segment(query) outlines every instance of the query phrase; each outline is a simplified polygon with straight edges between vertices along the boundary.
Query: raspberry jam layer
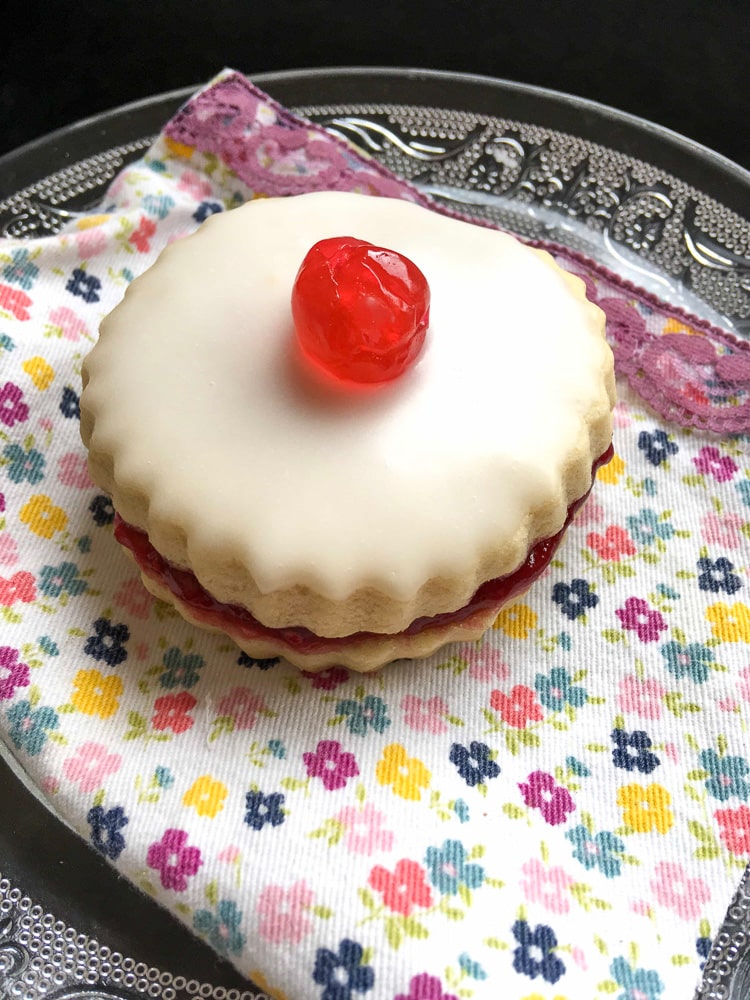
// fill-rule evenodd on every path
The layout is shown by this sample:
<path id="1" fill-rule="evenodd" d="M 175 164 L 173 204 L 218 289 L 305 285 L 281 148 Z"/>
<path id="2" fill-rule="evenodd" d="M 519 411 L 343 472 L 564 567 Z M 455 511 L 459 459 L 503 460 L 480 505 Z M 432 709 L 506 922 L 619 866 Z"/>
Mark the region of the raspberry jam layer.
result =
<path id="1" fill-rule="evenodd" d="M 217 628 L 242 641 L 257 639 L 272 640 L 300 653 L 327 653 L 351 644 L 381 637 L 378 633 L 364 631 L 341 637 L 322 637 L 303 627 L 270 628 L 262 624 L 245 607 L 219 602 L 207 592 L 192 572 L 175 566 L 162 557 L 150 542 L 146 533 L 124 521 L 116 513 L 114 531 L 117 541 L 131 552 L 140 570 L 151 579 L 169 589 L 180 604 L 184 605 L 195 619 L 205 625 Z M 486 582 L 480 586 L 468 603 L 455 611 L 415 619 L 400 635 L 415 635 L 433 627 L 464 623 L 476 613 L 498 608 L 526 590 L 546 569 L 574 516 L 588 497 L 591 488 L 569 507 L 563 527 L 554 535 L 539 541 L 531 548 L 524 563 L 512 573 Z M 612 445 L 592 466 L 592 486 L 598 469 L 609 462 L 613 454 Z"/>

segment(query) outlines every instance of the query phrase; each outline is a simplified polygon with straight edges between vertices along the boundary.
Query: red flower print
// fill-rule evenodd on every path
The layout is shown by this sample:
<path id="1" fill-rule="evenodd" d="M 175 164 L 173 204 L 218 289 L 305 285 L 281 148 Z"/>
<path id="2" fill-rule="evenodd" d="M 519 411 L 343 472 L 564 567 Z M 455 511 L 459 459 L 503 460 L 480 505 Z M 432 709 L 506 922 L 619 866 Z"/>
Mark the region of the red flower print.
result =
<path id="1" fill-rule="evenodd" d="M 385 905 L 392 911 L 406 917 L 410 915 L 414 907 L 429 907 L 432 903 L 431 889 L 426 880 L 424 869 L 415 861 L 403 859 L 396 864 L 393 874 L 382 866 L 375 866 L 370 873 L 368 883 L 375 890 L 382 893 Z"/>
<path id="2" fill-rule="evenodd" d="M 188 877 L 196 874 L 203 863 L 200 850 L 194 846 L 188 846 L 188 834 L 184 830 L 169 828 L 164 833 L 160 841 L 154 842 L 149 846 L 147 854 L 147 865 L 152 869 L 158 871 L 163 888 L 182 892 L 186 890 L 188 885 Z"/>
<path id="3" fill-rule="evenodd" d="M 529 687 L 522 685 L 515 685 L 509 695 L 497 690 L 491 691 L 490 702 L 492 708 L 499 712 L 504 722 L 508 725 L 518 729 L 524 729 L 529 721 L 540 721 L 543 717 L 543 711 L 541 706 L 536 700 L 534 691 Z"/>
<path id="4" fill-rule="evenodd" d="M 0 283 L 0 309 L 7 310 L 19 321 L 26 321 L 30 319 L 28 308 L 32 303 L 32 299 L 22 291 Z"/>
<path id="5" fill-rule="evenodd" d="M 155 712 L 152 722 L 154 728 L 161 731 L 170 729 L 177 735 L 190 729 L 194 723 L 194 719 L 188 714 L 197 704 L 196 698 L 186 690 L 176 695 L 167 695 L 156 699 L 154 706 Z"/>
<path id="6" fill-rule="evenodd" d="M 132 232 L 128 240 L 139 252 L 148 252 L 150 249 L 150 240 L 156 231 L 156 226 L 154 222 L 145 217 L 141 217 L 138 227 Z"/>
<path id="7" fill-rule="evenodd" d="M 603 536 L 595 532 L 588 533 L 586 540 L 588 547 L 595 551 L 600 558 L 606 561 L 619 562 L 622 556 L 634 555 L 637 551 L 636 547 L 627 531 L 620 526 L 609 526 Z"/>
<path id="8" fill-rule="evenodd" d="M 568 790 L 556 784 L 554 777 L 548 773 L 540 771 L 534 771 L 527 777 L 527 783 L 519 783 L 518 787 L 521 791 L 526 805 L 540 810 L 545 821 L 550 825 L 558 825 L 566 821 L 567 814 L 574 811 L 576 807 Z"/>
<path id="9" fill-rule="evenodd" d="M 616 610 L 616 614 L 625 630 L 635 631 L 642 643 L 657 641 L 661 632 L 665 631 L 668 627 L 661 613 L 651 609 L 644 599 L 633 597 L 627 599 L 624 606 Z"/>
<path id="10" fill-rule="evenodd" d="M 324 740 L 318 742 L 316 751 L 303 753 L 303 759 L 309 777 L 320 777 L 326 790 L 335 790 L 345 786 L 349 778 L 359 775 L 359 769 L 354 754 L 342 750 L 340 742 Z"/>
<path id="11" fill-rule="evenodd" d="M 715 819 L 721 825 L 720 837 L 728 849 L 736 856 L 746 858 L 750 855 L 750 808 L 744 804 L 735 809 L 719 809 L 714 814 Z"/>
<path id="12" fill-rule="evenodd" d="M 306 671 L 302 671 L 302 675 L 311 680 L 311 685 L 313 689 L 329 690 L 333 690 L 348 680 L 350 675 L 348 670 L 343 667 L 331 667 L 318 673 L 314 673 Z"/>
<path id="13" fill-rule="evenodd" d="M 8 579 L 0 577 L 0 606 L 12 607 L 15 602 L 29 603 L 35 600 L 36 590 L 34 576 L 27 571 L 18 571 Z"/>

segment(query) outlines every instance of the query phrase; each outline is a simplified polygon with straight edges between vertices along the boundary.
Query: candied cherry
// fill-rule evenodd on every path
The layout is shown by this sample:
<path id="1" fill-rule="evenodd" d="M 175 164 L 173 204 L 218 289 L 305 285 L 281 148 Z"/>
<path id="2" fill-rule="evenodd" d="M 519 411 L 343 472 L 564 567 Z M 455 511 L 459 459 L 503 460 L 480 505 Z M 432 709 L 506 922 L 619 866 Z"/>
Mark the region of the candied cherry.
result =
<path id="1" fill-rule="evenodd" d="M 429 320 L 430 289 L 424 275 L 411 260 L 399 253 L 353 237 L 343 236 L 318 241 L 306 254 L 294 282 L 291 303 L 297 338 L 304 354 L 328 373 L 341 380 L 360 383 L 379 383 L 397 378 L 414 362 L 422 349 Z"/>

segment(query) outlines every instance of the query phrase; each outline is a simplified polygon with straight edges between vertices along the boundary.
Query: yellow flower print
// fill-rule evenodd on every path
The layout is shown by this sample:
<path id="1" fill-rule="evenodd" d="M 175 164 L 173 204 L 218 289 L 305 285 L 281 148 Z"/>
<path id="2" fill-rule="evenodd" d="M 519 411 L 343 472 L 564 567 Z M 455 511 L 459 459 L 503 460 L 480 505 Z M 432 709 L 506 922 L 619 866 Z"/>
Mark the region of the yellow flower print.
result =
<path id="1" fill-rule="evenodd" d="M 54 379 L 54 369 L 40 356 L 35 356 L 23 362 L 22 367 L 25 372 L 29 375 L 36 388 L 41 391 L 45 391 Z"/>
<path id="2" fill-rule="evenodd" d="M 602 482 L 613 485 L 617 483 L 625 468 L 625 464 L 622 458 L 615 453 L 609 463 L 599 468 L 597 475 L 597 479 Z"/>
<path id="3" fill-rule="evenodd" d="M 78 230 L 84 230 L 96 227 L 109 221 L 110 216 L 106 214 L 98 214 L 86 216 L 77 220 L 75 225 Z"/>
<path id="4" fill-rule="evenodd" d="M 529 607 L 522 603 L 511 606 L 500 611 L 492 627 L 504 631 L 510 638 L 526 639 L 530 631 L 536 629 L 538 620 L 536 613 Z"/>
<path id="5" fill-rule="evenodd" d="M 636 783 L 619 788 L 617 795 L 617 803 L 623 810 L 623 822 L 637 833 L 647 833 L 655 830 L 664 835 L 674 824 L 674 815 L 670 808 L 671 796 L 668 790 L 657 784 L 644 786 Z"/>
<path id="6" fill-rule="evenodd" d="M 664 325 L 662 331 L 664 333 L 674 333 L 695 336 L 703 336 L 700 332 L 693 327 L 673 318 L 669 318 Z"/>
<path id="7" fill-rule="evenodd" d="M 124 690 L 122 680 L 117 676 L 104 677 L 97 669 L 90 670 L 79 670 L 73 680 L 74 689 L 71 699 L 73 706 L 82 713 L 88 715 L 97 715 L 102 719 L 107 719 L 114 715 L 119 707 L 119 699 Z"/>
<path id="8" fill-rule="evenodd" d="M 184 806 L 194 807 L 199 816 L 207 816 L 214 818 L 224 807 L 224 801 L 228 794 L 228 789 L 222 782 L 215 780 L 209 775 L 201 775 L 193 784 L 184 795 L 182 801 Z"/>
<path id="9" fill-rule="evenodd" d="M 194 151 L 194 147 L 177 141 L 167 136 L 164 140 L 169 152 L 174 156 L 185 159 L 190 159 L 192 156 Z"/>
<path id="10" fill-rule="evenodd" d="M 737 602 L 730 606 L 721 601 L 708 607 L 705 613 L 706 618 L 712 625 L 713 636 L 725 642 L 742 642 L 750 644 L 750 608 L 741 602 Z"/>
<path id="11" fill-rule="evenodd" d="M 274 1000 L 287 1000 L 286 994 L 282 993 L 278 988 L 270 985 L 260 970 L 256 969 L 252 969 L 249 974 L 249 977 L 255 985 L 261 989 L 266 994 Z"/>
<path id="12" fill-rule="evenodd" d="M 421 789 L 429 787 L 431 776 L 430 772 L 418 758 L 408 757 L 406 749 L 402 745 L 393 743 L 384 748 L 382 759 L 376 764 L 376 778 L 380 785 L 391 785 L 393 793 L 405 799 L 418 801 L 421 797 Z"/>
<path id="13" fill-rule="evenodd" d="M 51 539 L 56 531 L 65 529 L 69 519 L 63 509 L 53 504 L 49 496 L 41 494 L 35 494 L 24 504 L 19 513 L 20 520 L 28 526 L 31 531 L 40 537 Z"/>

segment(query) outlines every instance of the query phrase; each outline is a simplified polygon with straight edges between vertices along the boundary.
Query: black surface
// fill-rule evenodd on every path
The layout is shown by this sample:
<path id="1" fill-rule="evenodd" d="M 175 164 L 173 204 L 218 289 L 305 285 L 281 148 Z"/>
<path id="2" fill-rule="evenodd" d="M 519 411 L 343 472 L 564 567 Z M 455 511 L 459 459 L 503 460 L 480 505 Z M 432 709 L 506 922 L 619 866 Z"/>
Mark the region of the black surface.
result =
<path id="1" fill-rule="evenodd" d="M 750 40 L 750 12 L 746 0 L 539 0 L 474 0 L 347 0 L 134 0 L 128 4 L 108 0 L 86 5 L 66 0 L 34 4 L 25 0 L 5 0 L 0 29 L 0 153 L 87 116 L 140 98 L 205 81 L 226 64 L 250 74 L 297 67 L 344 66 L 413 66 L 484 74 L 554 89 L 608 104 L 671 128 L 749 167 L 747 56 Z"/>
<path id="2" fill-rule="evenodd" d="M 52 915 L 116 950 L 162 970 L 231 988 L 248 989 L 249 984 L 227 963 L 222 961 L 201 941 L 172 919 L 151 899 L 122 878 L 85 842 L 55 819 L 17 779 L 0 757 L 0 814 L 3 827 L 0 873 Z M 81 904 L 85 900 L 86 918 L 82 921 Z"/>

